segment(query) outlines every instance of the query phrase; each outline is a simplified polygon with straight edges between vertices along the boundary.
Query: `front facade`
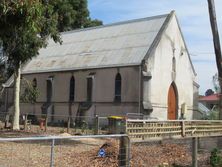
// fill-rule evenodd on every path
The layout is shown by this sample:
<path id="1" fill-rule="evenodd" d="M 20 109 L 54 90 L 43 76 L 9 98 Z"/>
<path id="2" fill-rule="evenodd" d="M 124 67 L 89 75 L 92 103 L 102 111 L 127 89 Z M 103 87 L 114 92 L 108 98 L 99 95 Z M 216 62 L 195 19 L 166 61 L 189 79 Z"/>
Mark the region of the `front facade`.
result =
<path id="1" fill-rule="evenodd" d="M 198 87 L 196 83 L 196 75 L 193 67 L 182 35 L 174 11 L 169 14 L 125 22 L 83 30 L 72 31 L 62 34 L 63 43 L 61 46 L 50 41 L 47 48 L 41 50 L 39 55 L 24 66 L 22 74 L 23 78 L 35 83 L 40 93 L 40 95 L 35 104 L 25 103 L 21 103 L 21 112 L 26 113 L 59 115 L 84 116 L 92 117 L 96 115 L 103 116 L 110 116 L 112 115 L 125 116 L 129 113 L 139 113 L 155 119 L 167 120 L 168 119 L 193 119 L 193 114 L 197 107 Z M 57 119 L 51 117 L 52 121 Z"/>
<path id="2" fill-rule="evenodd" d="M 149 91 L 144 92 L 144 96 L 148 95 L 147 99 L 151 99 L 150 100 L 155 111 L 151 115 L 160 119 L 179 119 L 181 118 L 192 119 L 198 107 L 198 85 L 196 82 L 196 75 L 183 37 L 176 17 L 174 14 L 171 18 L 167 27 L 160 39 L 155 50 L 150 54 L 147 61 L 148 67 L 148 71 L 152 74 L 152 78 L 148 84 L 150 87 Z M 182 112 L 185 111 L 185 113 Z"/>

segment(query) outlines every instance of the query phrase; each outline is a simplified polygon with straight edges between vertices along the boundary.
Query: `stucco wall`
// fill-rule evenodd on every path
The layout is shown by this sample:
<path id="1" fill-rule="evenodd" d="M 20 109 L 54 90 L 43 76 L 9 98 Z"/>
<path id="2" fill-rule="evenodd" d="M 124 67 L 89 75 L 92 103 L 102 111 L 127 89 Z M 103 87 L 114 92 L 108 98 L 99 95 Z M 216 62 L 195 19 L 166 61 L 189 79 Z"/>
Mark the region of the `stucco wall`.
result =
<path id="1" fill-rule="evenodd" d="M 174 15 L 159 43 L 156 49 L 148 59 L 148 71 L 150 71 L 152 75 L 152 79 L 150 81 L 150 87 L 151 85 L 150 94 L 150 99 L 154 109 L 151 116 L 156 117 L 160 119 L 167 119 L 167 109 L 168 105 L 167 103 L 168 95 L 168 91 L 172 82 L 174 82 L 176 86 L 178 94 L 178 118 L 179 120 L 181 105 L 184 103 L 186 103 L 188 109 L 185 115 L 186 119 L 192 119 L 193 101 L 194 103 L 193 96 L 194 96 L 193 83 L 196 79 L 186 48 L 179 29 L 177 21 Z M 176 71 L 175 78 L 173 77 L 172 68 L 172 60 L 175 56 L 176 64 Z"/>
<path id="2" fill-rule="evenodd" d="M 111 115 L 124 115 L 128 112 L 138 112 L 138 108 L 139 86 L 139 68 L 135 66 L 130 67 L 114 68 L 101 69 L 97 69 L 80 71 L 60 72 L 49 73 L 29 74 L 23 75 L 23 77 L 31 81 L 36 77 L 37 83 L 37 87 L 40 91 L 40 95 L 37 100 L 37 102 L 34 111 L 33 106 L 34 105 L 22 103 L 21 108 L 22 113 L 30 112 L 41 113 L 41 106 L 46 100 L 46 81 L 48 77 L 53 76 L 53 92 L 52 101 L 54 105 L 54 110 L 56 115 L 68 115 L 69 111 L 69 94 L 70 80 L 73 75 L 75 78 L 75 99 L 72 105 L 72 115 L 76 115 L 79 103 L 86 101 L 87 95 L 87 77 L 90 74 L 94 74 L 93 85 L 93 95 L 92 100 L 94 104 L 95 108 L 91 107 L 92 113 L 86 113 L 88 116 L 92 116 L 92 114 L 97 114 L 102 116 Z M 115 78 L 118 71 L 121 75 L 122 80 L 121 103 L 114 102 L 115 88 Z"/>

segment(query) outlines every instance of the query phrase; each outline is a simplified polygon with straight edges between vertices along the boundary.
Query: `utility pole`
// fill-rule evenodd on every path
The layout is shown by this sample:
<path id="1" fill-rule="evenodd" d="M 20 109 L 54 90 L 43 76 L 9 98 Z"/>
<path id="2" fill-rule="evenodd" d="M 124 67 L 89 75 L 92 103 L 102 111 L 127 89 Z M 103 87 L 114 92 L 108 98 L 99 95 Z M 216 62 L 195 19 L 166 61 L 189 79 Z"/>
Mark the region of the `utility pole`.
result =
<path id="1" fill-rule="evenodd" d="M 222 120 L 222 59 L 220 43 L 219 34 L 217 24 L 216 16 L 215 5 L 214 0 L 208 0 L 209 15 L 210 19 L 211 26 L 213 38 L 214 47 L 216 60 L 217 67 L 218 73 L 218 77 L 220 89 L 219 96 L 219 119 Z"/>

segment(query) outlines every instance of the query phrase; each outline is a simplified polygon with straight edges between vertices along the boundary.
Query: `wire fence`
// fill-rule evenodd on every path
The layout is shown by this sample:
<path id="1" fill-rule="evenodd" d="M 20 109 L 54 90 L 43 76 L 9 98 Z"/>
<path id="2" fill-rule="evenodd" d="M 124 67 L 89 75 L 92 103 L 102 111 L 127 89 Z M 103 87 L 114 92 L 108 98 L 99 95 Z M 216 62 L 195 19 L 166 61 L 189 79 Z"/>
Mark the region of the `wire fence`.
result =
<path id="1" fill-rule="evenodd" d="M 222 166 L 222 155 L 220 151 L 222 144 L 222 137 L 201 137 L 173 139 L 169 138 L 158 140 L 149 139 L 145 141 L 135 142 L 132 139 L 131 148 L 127 137 L 124 139 L 125 135 L 112 135 L 80 136 L 67 136 L 64 134 L 58 137 L 43 137 L 21 138 L 0 138 L 0 166 L 6 166 L 10 167 L 17 166 L 59 166 L 63 167 L 70 166 L 92 166 L 99 167 L 101 166 L 106 167 L 129 166 L 128 163 L 134 167 L 140 166 L 149 167 L 189 167 L 194 166 L 209 167 L 216 163 L 218 167 Z M 104 149 L 106 153 L 104 157 L 102 151 L 100 156 L 99 154 L 100 149 Z M 24 131 L 20 131 L 21 136 L 24 135 Z M 1 137 L 8 137 L 3 135 L 1 131 Z M 120 162 L 126 163 L 120 166 Z M 15 132 L 8 131 L 12 134 Z"/>
<path id="2" fill-rule="evenodd" d="M 126 132 L 130 138 L 130 143 L 127 135 L 103 135 L 81 136 L 79 135 L 100 134 L 107 134 L 109 128 L 109 121 L 107 117 L 73 117 L 61 115 L 46 115 L 25 115 L 21 115 L 20 119 L 21 127 L 24 131 L 17 132 L 23 136 L 27 132 L 32 135 L 38 131 L 37 135 L 45 135 L 46 137 L 18 138 L 0 138 L 0 166 L 8 166 L 12 167 L 17 166 L 57 166 L 61 167 L 72 166 L 114 167 L 121 166 L 144 167 L 200 167 L 222 166 L 222 155 L 220 151 L 222 147 L 221 121 L 155 121 L 137 120 L 126 120 Z M 0 113 L 1 127 L 11 127 L 11 116 L 5 113 Z M 57 137 L 47 137 L 51 134 L 61 135 Z M 4 135 L 1 131 L 1 137 L 10 137 Z M 8 131 L 10 134 L 15 132 Z"/>
<path id="3" fill-rule="evenodd" d="M 79 135 L 100 134 L 107 134 L 109 126 L 108 125 L 108 117 L 100 117 L 96 115 L 94 117 L 80 116 L 77 117 L 64 115 L 57 115 L 29 114 L 21 114 L 20 117 L 20 129 L 28 132 L 39 133 L 43 133 L 45 132 L 53 134 L 68 133 L 75 135 Z M 0 128 L 10 129 L 12 125 L 13 115 L 8 113 L 1 112 L 0 115 Z"/>
<path id="4" fill-rule="evenodd" d="M 152 141 L 140 142 L 131 144 L 131 166 L 136 167 L 136 166 L 157 167 L 215 167 L 221 167 L 222 163 L 221 159 L 222 155 L 220 151 L 221 147 L 222 139 L 221 137 L 208 137 L 204 138 L 198 138 L 195 145 L 195 138 L 168 139 L 157 141 Z"/>
<path id="5" fill-rule="evenodd" d="M 129 166 L 129 157 L 130 143 L 128 137 L 125 135 L 94 135 L 90 136 L 74 136 L 46 137 L 12 138 L 0 138 L 0 166 L 9 167 L 28 167 L 32 166 L 37 167 L 43 167 L 47 166 L 54 167 L 69 167 L 73 166 L 80 167 L 86 167 L 90 166 L 101 167 L 107 166 L 111 167 L 118 166 L 124 167 Z"/>
<path id="6" fill-rule="evenodd" d="M 22 138 L 0 138 L 0 166 L 9 167 L 27 167 L 31 166 L 36 167 L 43 167 L 48 166 L 53 167 L 90 167 L 150 167 L 209 167 L 215 166 L 219 167 L 222 166 L 221 159 L 222 155 L 220 151 L 221 147 L 222 139 L 221 137 L 210 137 L 198 138 L 195 143 L 193 138 L 172 139 L 174 140 L 167 139 L 156 141 L 152 140 L 144 142 L 131 143 L 126 135 L 93 135 L 89 136 L 58 136 Z M 196 154 L 195 151 L 195 147 L 197 147 Z"/>

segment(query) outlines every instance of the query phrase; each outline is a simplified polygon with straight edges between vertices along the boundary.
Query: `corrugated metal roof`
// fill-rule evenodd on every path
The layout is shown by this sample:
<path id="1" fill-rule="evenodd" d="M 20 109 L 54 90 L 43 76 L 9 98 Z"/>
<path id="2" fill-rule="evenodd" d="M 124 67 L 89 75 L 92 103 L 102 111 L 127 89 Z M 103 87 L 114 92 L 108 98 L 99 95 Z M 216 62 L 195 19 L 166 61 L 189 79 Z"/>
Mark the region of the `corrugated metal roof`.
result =
<path id="1" fill-rule="evenodd" d="M 14 75 L 13 75 L 3 84 L 1 85 L 4 87 L 11 87 L 14 82 Z"/>
<path id="2" fill-rule="evenodd" d="M 206 106 L 199 102 L 198 105 L 198 110 L 203 113 L 205 114 L 209 114 L 210 111 Z"/>
<path id="3" fill-rule="evenodd" d="M 47 48 L 41 49 L 38 56 L 34 58 L 28 63 L 23 67 L 22 73 L 34 73 L 54 71 L 75 70 L 80 69 L 99 68 L 108 67 L 123 66 L 136 65 L 140 64 L 142 60 L 151 46 L 153 42 L 161 28 L 168 15 L 160 15 L 162 16 L 157 16 L 118 23 L 109 25 L 92 28 L 84 29 L 62 33 L 61 36 L 63 42 L 62 45 L 54 43 L 53 40 L 50 40 Z"/>
<path id="4" fill-rule="evenodd" d="M 199 101 L 219 101 L 220 94 L 216 93 L 218 94 L 214 94 L 207 96 L 206 96 L 199 98 Z"/>

